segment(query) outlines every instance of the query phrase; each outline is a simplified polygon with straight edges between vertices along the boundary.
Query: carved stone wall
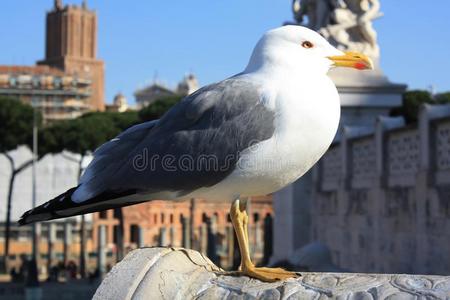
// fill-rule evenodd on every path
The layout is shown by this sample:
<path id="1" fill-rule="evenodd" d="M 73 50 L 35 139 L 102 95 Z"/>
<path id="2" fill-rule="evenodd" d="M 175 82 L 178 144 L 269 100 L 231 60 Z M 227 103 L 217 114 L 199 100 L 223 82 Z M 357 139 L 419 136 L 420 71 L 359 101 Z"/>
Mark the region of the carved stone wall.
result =
<path id="1" fill-rule="evenodd" d="M 322 163 L 326 166 L 323 172 L 323 180 L 325 185 L 330 188 L 337 187 L 339 184 L 339 174 L 341 173 L 342 165 L 342 161 L 341 154 L 338 147 L 331 147 L 327 153 L 326 153 L 322 159 Z"/>
<path id="2" fill-rule="evenodd" d="M 450 142 L 449 144 L 450 136 L 450 121 L 449 121 L 439 123 L 437 127 L 435 132 L 436 148 L 436 154 L 435 152 L 436 160 L 436 168 L 439 170 L 450 170 Z"/>
<path id="3" fill-rule="evenodd" d="M 381 118 L 377 121 L 375 133 L 371 135 L 345 137 L 334 144 L 315 169 L 315 180 L 312 203 L 312 237 L 328 246 L 332 253 L 334 263 L 342 268 L 357 272 L 364 272 L 430 274 L 450 274 L 450 106 L 427 106 L 422 108 L 419 124 L 405 126 L 388 118 Z"/>
<path id="4" fill-rule="evenodd" d="M 375 142 L 373 138 L 369 137 L 363 137 L 365 138 L 353 140 L 351 147 L 351 164 L 352 168 L 351 172 L 352 176 L 351 179 L 353 185 L 361 187 L 365 187 L 373 181 L 376 175 L 376 171 L 373 167 L 376 161 Z"/>

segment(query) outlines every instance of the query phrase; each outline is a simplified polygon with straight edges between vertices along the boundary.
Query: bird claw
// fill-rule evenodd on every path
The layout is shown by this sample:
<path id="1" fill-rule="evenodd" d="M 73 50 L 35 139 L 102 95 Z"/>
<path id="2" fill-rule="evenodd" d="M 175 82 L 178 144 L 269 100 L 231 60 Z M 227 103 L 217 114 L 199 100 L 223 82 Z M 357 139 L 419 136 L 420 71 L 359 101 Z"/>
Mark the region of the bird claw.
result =
<path id="1" fill-rule="evenodd" d="M 237 276 L 245 276 L 263 281 L 264 282 L 272 282 L 281 281 L 292 278 L 297 278 L 301 276 L 301 274 L 297 272 L 293 272 L 285 270 L 281 268 L 270 268 L 264 267 L 256 268 L 258 267 L 253 267 L 245 270 L 235 271 L 223 272 L 217 273 L 218 275 Z"/>

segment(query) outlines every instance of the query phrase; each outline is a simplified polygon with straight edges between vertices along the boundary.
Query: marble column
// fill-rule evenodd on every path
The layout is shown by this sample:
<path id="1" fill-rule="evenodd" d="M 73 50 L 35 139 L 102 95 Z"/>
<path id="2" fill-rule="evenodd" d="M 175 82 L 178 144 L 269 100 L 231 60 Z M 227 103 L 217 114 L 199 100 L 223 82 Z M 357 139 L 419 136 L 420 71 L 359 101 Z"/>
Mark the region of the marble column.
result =
<path id="1" fill-rule="evenodd" d="M 159 245 L 162 246 L 166 246 L 167 244 L 166 229 L 165 227 L 161 227 L 160 229 L 159 238 Z"/>
<path id="2" fill-rule="evenodd" d="M 64 222 L 64 232 L 63 251 L 63 255 L 64 265 L 67 265 L 68 262 L 70 257 L 70 246 L 72 243 L 72 225 L 69 221 L 65 221 L 67 222 Z"/>
<path id="3" fill-rule="evenodd" d="M 200 252 L 205 254 L 207 253 L 208 237 L 208 232 L 207 225 L 206 223 L 202 223 L 200 227 Z"/>
<path id="4" fill-rule="evenodd" d="M 145 246 L 145 229 L 140 226 L 138 226 L 138 247 L 141 248 Z"/>
<path id="5" fill-rule="evenodd" d="M 175 238 L 176 230 L 173 225 L 171 226 L 170 226 L 169 230 L 169 234 L 170 246 L 176 246 L 175 243 Z"/>
<path id="6" fill-rule="evenodd" d="M 100 277 L 103 278 L 106 273 L 106 253 L 105 249 L 106 245 L 106 229 L 105 225 L 101 225 L 99 226 L 98 235 L 98 241 L 97 262 L 97 266 L 99 273 Z"/>
<path id="7" fill-rule="evenodd" d="M 191 222 L 189 217 L 182 217 L 182 246 L 185 248 L 191 248 Z"/>
<path id="8" fill-rule="evenodd" d="M 56 224 L 54 223 L 48 223 L 48 234 L 47 238 L 48 244 L 48 252 L 47 269 L 49 272 L 53 264 L 55 264 L 54 257 L 54 245 L 56 238 Z"/>

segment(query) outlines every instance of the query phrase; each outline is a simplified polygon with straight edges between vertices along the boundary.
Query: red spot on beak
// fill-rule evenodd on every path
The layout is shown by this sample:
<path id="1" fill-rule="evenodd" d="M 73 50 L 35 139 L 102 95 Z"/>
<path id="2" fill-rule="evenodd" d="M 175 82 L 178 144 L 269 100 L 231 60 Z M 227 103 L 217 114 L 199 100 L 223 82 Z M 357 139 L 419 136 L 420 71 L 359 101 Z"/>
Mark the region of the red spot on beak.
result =
<path id="1" fill-rule="evenodd" d="M 359 70 L 363 70 L 368 68 L 366 64 L 364 63 L 359 62 L 355 63 L 354 67 Z"/>

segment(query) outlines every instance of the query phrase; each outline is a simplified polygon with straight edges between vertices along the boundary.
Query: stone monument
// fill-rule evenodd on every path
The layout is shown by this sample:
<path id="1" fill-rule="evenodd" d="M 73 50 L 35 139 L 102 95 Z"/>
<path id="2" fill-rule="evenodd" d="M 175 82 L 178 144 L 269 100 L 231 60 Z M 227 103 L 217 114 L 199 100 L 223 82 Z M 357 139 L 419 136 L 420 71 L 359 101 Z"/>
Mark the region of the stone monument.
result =
<path id="1" fill-rule="evenodd" d="M 109 299 L 114 300 L 125 299 L 130 300 L 147 299 L 294 299 L 306 300 L 311 299 L 347 299 L 351 300 L 370 299 L 447 299 L 450 294 L 450 277 L 446 276 L 394 275 L 335 273 L 316 273 L 304 272 L 300 278 L 270 283 L 264 283 L 258 280 L 243 276 L 237 277 L 220 269 L 201 253 L 191 250 L 179 248 L 144 248 L 130 252 L 121 262 L 114 266 L 97 290 L 92 299 L 97 300 Z"/>
<path id="2" fill-rule="evenodd" d="M 384 15 L 380 11 L 380 0 L 293 0 L 293 11 L 296 24 L 306 26 L 321 33 L 328 41 L 342 51 L 352 51 L 361 52 L 371 57 L 375 66 L 375 71 L 360 72 L 356 73 L 349 70 L 331 70 L 330 75 L 337 86 L 341 96 L 342 114 L 341 125 L 354 126 L 363 126 L 372 125 L 378 115 L 386 115 L 394 107 L 401 105 L 401 97 L 407 86 L 400 84 L 396 84 L 389 81 L 380 68 L 380 50 L 377 40 L 377 34 L 373 26 L 373 22 Z"/>
<path id="3" fill-rule="evenodd" d="M 372 24 L 384 15 L 380 12 L 380 0 L 293 0 L 292 7 L 295 21 L 286 23 L 305 26 L 319 32 L 332 44 L 343 51 L 360 51 L 372 58 L 375 66 L 375 70 L 356 72 L 334 69 L 329 73 L 338 88 L 341 100 L 341 120 L 338 138 L 344 126 L 359 127 L 363 128 L 372 127 L 379 115 L 388 115 L 391 109 L 402 104 L 402 95 L 406 89 L 406 85 L 391 83 L 380 67 L 380 48 L 377 41 L 377 34 Z M 276 216 L 274 223 L 274 254 L 270 262 L 280 261 L 288 259 L 296 249 L 300 248 L 312 242 L 309 236 L 311 231 L 309 226 L 312 179 L 311 173 L 307 173 L 297 182 L 275 194 L 274 208 Z"/>

